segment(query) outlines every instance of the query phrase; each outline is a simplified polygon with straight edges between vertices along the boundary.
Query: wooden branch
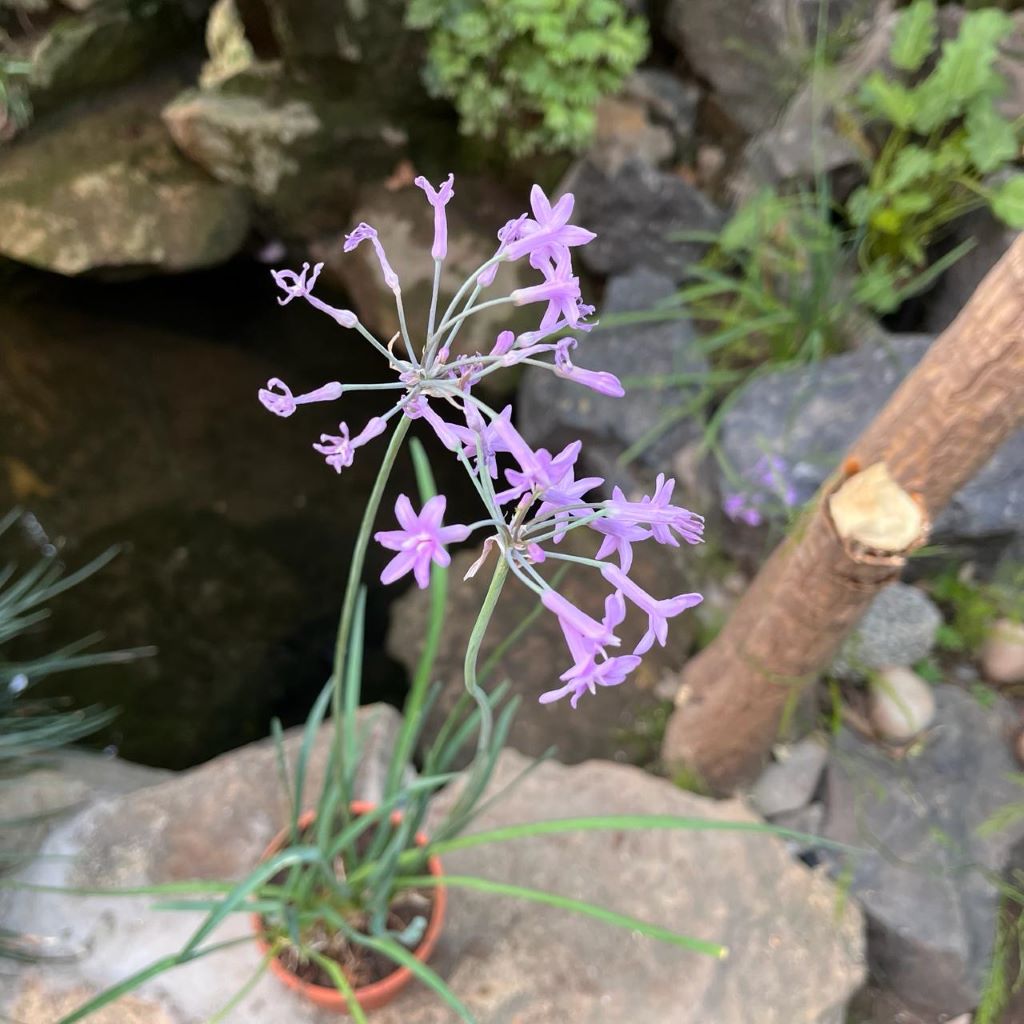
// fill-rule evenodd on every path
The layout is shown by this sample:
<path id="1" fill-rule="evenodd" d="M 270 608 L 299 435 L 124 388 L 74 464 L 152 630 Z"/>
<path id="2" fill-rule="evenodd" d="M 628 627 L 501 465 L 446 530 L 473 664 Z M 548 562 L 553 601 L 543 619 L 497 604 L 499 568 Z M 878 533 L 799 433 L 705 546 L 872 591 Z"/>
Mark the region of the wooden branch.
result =
<path id="1" fill-rule="evenodd" d="M 962 313 L 937 340 L 849 452 L 839 472 L 827 482 L 792 534 L 773 553 L 714 642 L 684 667 L 680 692 L 663 743 L 663 758 L 670 771 L 684 768 L 716 791 L 726 792 L 757 774 L 775 739 L 782 710 L 795 689 L 813 681 L 829 663 L 878 590 L 898 578 L 909 552 L 926 542 L 930 524 L 951 498 L 988 460 L 999 446 L 1024 420 L 1024 238 L 1022 234 L 981 284 Z"/>

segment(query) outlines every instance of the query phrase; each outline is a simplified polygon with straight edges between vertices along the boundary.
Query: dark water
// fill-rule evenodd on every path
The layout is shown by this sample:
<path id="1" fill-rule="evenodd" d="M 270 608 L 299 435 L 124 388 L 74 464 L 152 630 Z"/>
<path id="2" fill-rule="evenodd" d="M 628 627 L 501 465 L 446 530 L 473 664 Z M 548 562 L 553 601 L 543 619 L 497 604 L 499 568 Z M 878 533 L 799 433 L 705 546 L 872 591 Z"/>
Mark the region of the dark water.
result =
<path id="1" fill-rule="evenodd" d="M 156 657 L 126 667 L 96 668 L 43 681 L 36 692 L 61 696 L 77 706 L 96 702 L 122 708 L 117 722 L 94 741 L 136 761 L 181 769 L 267 733 L 271 716 L 300 722 L 329 672 L 333 635 L 353 538 L 387 438 L 359 452 L 353 466 L 337 477 L 309 447 L 322 431 L 333 433 L 343 417 L 358 431 L 383 400 L 357 392 L 332 405 L 303 406 L 287 421 L 267 414 L 256 401 L 256 390 L 271 376 L 281 376 L 299 393 L 329 380 L 383 380 L 384 365 L 365 342 L 297 301 L 282 309 L 265 266 L 241 262 L 212 272 L 123 283 L 63 279 L 24 271 L 0 280 L 0 512 L 16 504 L 32 513 L 45 535 L 73 567 L 116 543 L 123 551 L 113 564 L 58 602 L 53 621 L 35 643 L 57 645 L 99 630 L 107 647 L 157 646 Z M 389 604 L 402 588 L 382 588 L 376 581 L 386 555 L 371 544 L 364 700 L 399 700 L 406 684 L 402 671 L 383 651 Z M 433 460 L 453 521 L 471 501 L 469 486 L 450 457 Z M 397 470 L 383 511 L 386 518 L 398 490 L 416 494 L 411 466 L 406 457 Z"/>

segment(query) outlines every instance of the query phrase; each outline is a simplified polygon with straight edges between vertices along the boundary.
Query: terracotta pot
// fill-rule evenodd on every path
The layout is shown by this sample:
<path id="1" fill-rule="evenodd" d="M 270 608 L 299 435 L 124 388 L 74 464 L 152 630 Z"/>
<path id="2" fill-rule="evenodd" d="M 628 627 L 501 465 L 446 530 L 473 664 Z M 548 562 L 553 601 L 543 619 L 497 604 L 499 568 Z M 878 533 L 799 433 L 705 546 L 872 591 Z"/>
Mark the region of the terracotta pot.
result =
<path id="1" fill-rule="evenodd" d="M 306 982 L 291 972 L 276 957 L 269 962 L 270 972 L 285 985 L 317 1006 L 347 1014 L 346 998 L 334 988 Z M 381 980 L 355 989 L 355 997 L 362 1008 L 367 1011 L 379 1008 L 392 1001 L 414 976 L 407 967 L 400 967 Z M 446 906 L 446 888 L 439 886 L 434 889 L 434 900 L 431 915 L 423 939 L 413 953 L 417 960 L 425 963 L 433 952 L 442 929 Z M 251 920 L 259 950 L 264 957 L 270 949 L 264 933 L 261 915 L 253 914 Z M 272 840 L 260 859 L 266 860 L 277 852 L 286 842 L 290 830 L 284 829 Z M 352 814 L 359 815 L 373 810 L 375 805 L 356 800 L 351 806 Z M 444 875 L 438 857 L 429 857 L 428 872 L 437 877 Z M 299 817 L 299 829 L 307 828 L 315 819 L 315 812 L 309 810 Z M 422 847 L 428 841 L 425 835 L 419 833 L 415 837 L 415 842 Z M 400 811 L 391 815 L 393 824 L 401 820 Z"/>

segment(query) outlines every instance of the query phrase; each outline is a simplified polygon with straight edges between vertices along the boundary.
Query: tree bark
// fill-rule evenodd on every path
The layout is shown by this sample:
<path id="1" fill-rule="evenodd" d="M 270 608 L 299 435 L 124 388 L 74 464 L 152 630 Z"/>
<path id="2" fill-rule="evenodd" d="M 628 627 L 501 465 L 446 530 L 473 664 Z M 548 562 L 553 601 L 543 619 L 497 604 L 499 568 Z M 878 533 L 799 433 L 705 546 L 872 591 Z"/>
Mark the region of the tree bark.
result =
<path id="1" fill-rule="evenodd" d="M 1024 420 L 1024 233 L 980 285 L 961 314 L 936 341 L 847 454 L 840 469 L 826 482 L 789 537 L 779 546 L 753 582 L 719 636 L 682 670 L 682 684 L 663 744 L 663 759 L 671 771 L 685 770 L 715 791 L 726 792 L 755 777 L 775 740 L 782 711 L 793 690 L 814 680 L 827 665 L 879 589 L 898 578 L 910 551 L 926 541 L 930 522 Z"/>

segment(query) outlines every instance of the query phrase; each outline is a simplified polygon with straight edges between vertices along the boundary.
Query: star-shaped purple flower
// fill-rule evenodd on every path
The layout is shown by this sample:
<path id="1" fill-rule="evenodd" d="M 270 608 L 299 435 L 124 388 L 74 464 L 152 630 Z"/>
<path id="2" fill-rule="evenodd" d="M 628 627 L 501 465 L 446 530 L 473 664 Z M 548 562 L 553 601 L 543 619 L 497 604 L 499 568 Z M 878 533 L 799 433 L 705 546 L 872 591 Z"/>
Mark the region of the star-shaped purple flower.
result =
<path id="1" fill-rule="evenodd" d="M 567 223 L 574 207 L 574 195 L 568 192 L 560 198 L 553 207 L 541 187 L 535 184 L 532 189 L 530 198 L 534 219 L 525 219 L 518 228 L 518 237 L 507 245 L 505 252 L 508 259 L 514 261 L 529 253 L 531 265 L 540 268 L 546 262 L 556 262 L 566 248 L 587 244 L 597 236 L 592 231 Z"/>
<path id="2" fill-rule="evenodd" d="M 450 564 L 451 558 L 445 547 L 446 544 L 465 540 L 469 533 L 469 528 L 463 525 L 441 526 L 446 506 L 446 497 L 438 494 L 426 502 L 419 514 L 415 513 L 408 498 L 403 494 L 398 497 L 395 507 L 396 516 L 402 529 L 375 533 L 375 540 L 387 549 L 398 552 L 381 573 L 381 582 L 390 584 L 411 571 L 421 590 L 429 585 L 431 561 L 444 568 Z"/>

